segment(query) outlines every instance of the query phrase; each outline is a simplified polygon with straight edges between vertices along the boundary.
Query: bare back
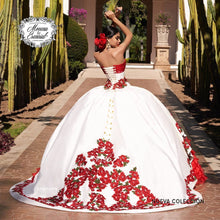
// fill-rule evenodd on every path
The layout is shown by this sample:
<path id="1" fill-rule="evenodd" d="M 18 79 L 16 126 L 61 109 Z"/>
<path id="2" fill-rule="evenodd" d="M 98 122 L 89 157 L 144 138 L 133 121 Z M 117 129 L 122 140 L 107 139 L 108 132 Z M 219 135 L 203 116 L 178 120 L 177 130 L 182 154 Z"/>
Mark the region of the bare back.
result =
<path id="1" fill-rule="evenodd" d="M 123 53 L 119 53 L 119 50 L 116 50 L 119 48 L 110 48 L 112 49 L 101 51 L 103 52 L 95 52 L 94 55 L 95 59 L 96 59 L 100 66 L 106 67 L 110 67 L 111 66 L 120 64 L 124 62 L 124 58 Z"/>

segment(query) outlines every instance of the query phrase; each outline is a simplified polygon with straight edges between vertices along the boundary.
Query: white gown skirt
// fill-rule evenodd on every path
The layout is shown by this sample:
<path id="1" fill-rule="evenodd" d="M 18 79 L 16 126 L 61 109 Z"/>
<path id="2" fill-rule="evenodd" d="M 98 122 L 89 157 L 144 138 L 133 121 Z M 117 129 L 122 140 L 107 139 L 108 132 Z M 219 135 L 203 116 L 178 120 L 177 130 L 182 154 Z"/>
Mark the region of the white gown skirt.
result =
<path id="1" fill-rule="evenodd" d="M 16 199 L 23 202 L 39 206 L 71 211 L 127 212 L 149 212 L 173 209 L 194 205 L 203 198 L 194 188 L 198 178 L 195 174 L 195 165 L 200 171 L 200 177 L 202 172 L 195 156 L 183 132 L 178 129 L 176 122 L 163 104 L 149 91 L 139 87 L 129 85 L 122 89 L 106 90 L 101 86 L 95 87 L 82 96 L 64 117 L 49 140 L 43 156 L 39 172 L 29 179 L 13 186 L 10 191 L 11 195 Z"/>

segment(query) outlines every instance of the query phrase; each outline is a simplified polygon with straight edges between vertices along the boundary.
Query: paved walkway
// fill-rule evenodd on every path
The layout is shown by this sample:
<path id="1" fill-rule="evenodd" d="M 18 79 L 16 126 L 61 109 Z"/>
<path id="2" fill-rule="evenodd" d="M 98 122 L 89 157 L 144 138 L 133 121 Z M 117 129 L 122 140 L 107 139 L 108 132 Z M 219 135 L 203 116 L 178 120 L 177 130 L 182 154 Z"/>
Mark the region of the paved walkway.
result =
<path id="1" fill-rule="evenodd" d="M 16 146 L 4 155 L 0 156 L 0 219 L 6 220 L 21 219 L 29 220 L 30 219 L 48 219 L 61 219 L 94 220 L 98 219 L 107 220 L 114 220 L 118 219 L 122 220 L 163 219 L 176 219 L 180 220 L 191 219 L 220 219 L 220 187 L 219 182 L 220 166 L 219 161 L 220 155 L 218 149 L 199 126 L 194 119 L 183 106 L 172 92 L 164 79 L 163 74 L 159 71 L 146 68 L 138 68 L 138 66 L 131 67 L 126 69 L 126 76 L 131 84 L 145 88 L 154 93 L 167 107 L 172 113 L 174 117 L 185 130 L 192 142 L 193 148 L 196 152 L 208 178 L 207 182 L 203 185 L 197 187 L 197 190 L 202 193 L 205 202 L 193 207 L 170 211 L 154 213 L 140 214 L 110 214 L 88 213 L 81 213 L 67 212 L 37 207 L 18 202 L 11 197 L 8 192 L 9 188 L 14 184 L 22 180 L 29 178 L 40 164 L 45 147 L 53 131 L 63 117 L 77 100 L 87 91 L 92 88 L 99 85 L 103 85 L 105 81 L 104 75 L 99 68 L 89 68 L 80 74 L 79 78 L 68 87 L 40 116 L 37 120 L 33 121 L 25 131 L 15 139 Z"/>

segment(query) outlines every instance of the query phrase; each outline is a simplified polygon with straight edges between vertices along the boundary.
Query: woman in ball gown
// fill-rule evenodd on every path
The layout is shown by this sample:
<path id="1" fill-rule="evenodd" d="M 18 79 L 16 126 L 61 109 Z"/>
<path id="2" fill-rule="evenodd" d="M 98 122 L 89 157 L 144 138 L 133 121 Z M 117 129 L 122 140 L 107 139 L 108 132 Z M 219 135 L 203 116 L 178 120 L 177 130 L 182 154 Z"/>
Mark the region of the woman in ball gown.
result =
<path id="1" fill-rule="evenodd" d="M 80 98 L 62 120 L 51 137 L 46 147 L 40 167 L 32 177 L 13 186 L 10 190 L 11 195 L 16 199 L 22 202 L 38 206 L 70 211 L 87 212 L 91 211 L 104 212 L 135 213 L 161 211 L 191 206 L 203 201 L 201 194 L 195 190 L 196 185 L 204 182 L 206 178 L 187 137 L 162 103 L 149 91 L 129 84 L 124 76 L 126 63 L 123 55 L 132 38 L 132 34 L 126 26 L 122 24 L 112 11 L 105 12 L 106 17 L 112 21 L 116 27 L 110 26 L 105 33 L 101 33 L 94 41 L 99 50 L 94 55 L 107 78 L 105 85 L 93 88 Z M 116 26 L 126 35 L 125 39 L 121 44 L 119 31 Z"/>

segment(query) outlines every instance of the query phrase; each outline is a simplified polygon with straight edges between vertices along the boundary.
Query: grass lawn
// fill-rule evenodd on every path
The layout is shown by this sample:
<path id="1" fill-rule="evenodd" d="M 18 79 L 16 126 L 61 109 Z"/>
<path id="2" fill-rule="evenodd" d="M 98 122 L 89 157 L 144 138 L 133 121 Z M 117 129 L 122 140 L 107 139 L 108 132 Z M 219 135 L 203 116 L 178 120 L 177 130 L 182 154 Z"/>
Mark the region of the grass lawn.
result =
<path id="1" fill-rule="evenodd" d="M 12 136 L 10 137 L 16 138 L 29 124 L 21 122 L 19 122 L 11 124 L 7 122 L 3 122 L 4 126 L 3 132 L 4 131 L 6 133 L 8 133 Z"/>

